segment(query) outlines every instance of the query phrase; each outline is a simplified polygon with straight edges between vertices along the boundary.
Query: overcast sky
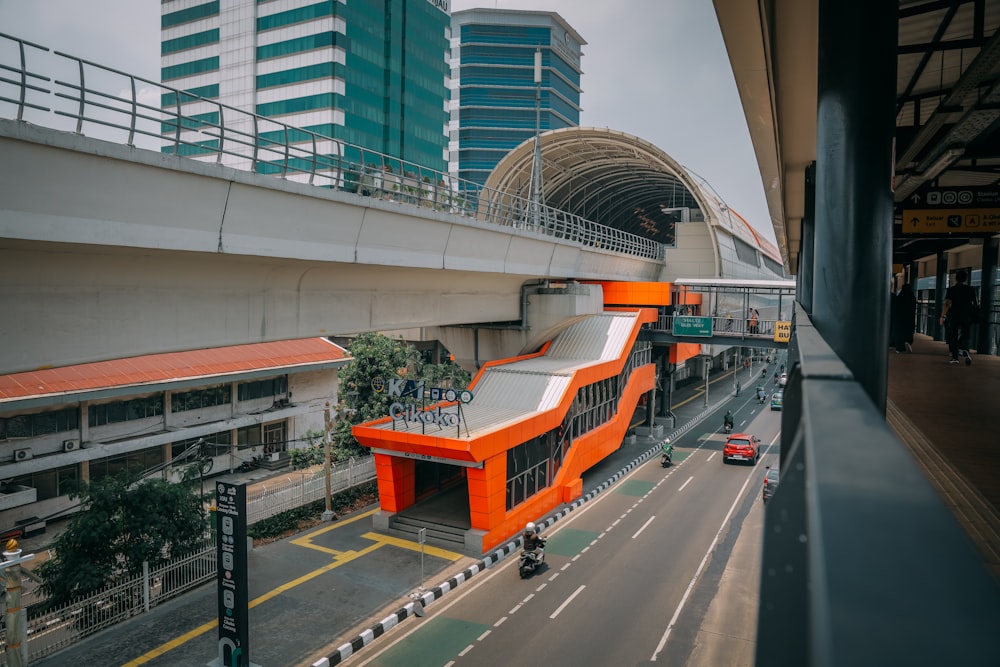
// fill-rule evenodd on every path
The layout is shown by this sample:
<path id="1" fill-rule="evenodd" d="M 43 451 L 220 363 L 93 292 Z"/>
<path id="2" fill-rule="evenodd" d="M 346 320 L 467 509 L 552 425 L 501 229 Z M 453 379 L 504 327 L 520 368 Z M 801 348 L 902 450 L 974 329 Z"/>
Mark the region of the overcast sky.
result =
<path id="1" fill-rule="evenodd" d="M 452 12 L 478 7 L 556 11 L 584 38 L 581 125 L 616 129 L 650 141 L 707 182 L 729 206 L 739 212 L 767 238 L 774 240 L 758 169 L 731 70 L 711 0 L 451 0 Z M 159 76 L 160 0 L 0 0 L 0 32 L 31 40 L 45 46 L 157 81 Z"/>

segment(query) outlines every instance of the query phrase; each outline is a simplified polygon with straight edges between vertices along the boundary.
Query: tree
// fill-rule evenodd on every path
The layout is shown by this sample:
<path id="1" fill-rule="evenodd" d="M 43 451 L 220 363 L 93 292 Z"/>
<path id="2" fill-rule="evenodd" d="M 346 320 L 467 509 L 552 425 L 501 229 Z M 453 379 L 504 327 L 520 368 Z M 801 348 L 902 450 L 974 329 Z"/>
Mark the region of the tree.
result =
<path id="1" fill-rule="evenodd" d="M 407 397 L 389 399 L 385 386 L 390 378 L 424 380 L 430 386 L 447 386 L 464 390 L 471 378 L 467 371 L 450 361 L 440 364 L 426 364 L 417 349 L 402 340 L 395 340 L 379 333 L 366 333 L 358 336 L 348 347 L 352 361 L 339 371 L 340 389 L 338 410 L 346 416 L 337 421 L 332 441 L 338 459 L 368 453 L 366 449 L 355 440 L 351 432 L 352 425 L 386 417 L 390 402 L 419 403 L 418 399 Z M 344 408 L 352 408 L 354 412 L 349 412 Z"/>
<path id="2" fill-rule="evenodd" d="M 176 484 L 159 478 L 140 480 L 137 473 L 127 471 L 116 476 L 106 476 L 82 486 L 70 496 L 80 498 L 82 510 L 70 517 L 67 528 L 54 542 L 54 557 L 38 567 L 43 589 L 52 604 L 61 604 L 100 589 L 115 577 L 141 573 L 143 561 L 148 561 L 151 568 L 203 546 L 206 538 L 207 517 L 195 487 L 189 482 Z"/>

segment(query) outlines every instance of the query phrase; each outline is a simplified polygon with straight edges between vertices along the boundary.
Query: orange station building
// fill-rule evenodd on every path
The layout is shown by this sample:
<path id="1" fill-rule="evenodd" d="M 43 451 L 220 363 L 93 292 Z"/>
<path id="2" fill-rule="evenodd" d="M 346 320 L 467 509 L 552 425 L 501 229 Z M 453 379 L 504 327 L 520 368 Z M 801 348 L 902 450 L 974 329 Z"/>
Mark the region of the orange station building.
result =
<path id="1" fill-rule="evenodd" d="M 424 408 L 394 404 L 387 417 L 353 427 L 355 437 L 375 453 L 381 509 L 375 518 L 376 528 L 391 530 L 398 520 L 423 514 L 429 535 L 447 533 L 463 535 L 465 551 L 482 554 L 516 535 L 524 526 L 582 495 L 582 473 L 619 448 L 643 396 L 655 389 L 657 377 L 652 345 L 640 337 L 640 330 L 656 323 L 660 307 L 671 304 L 671 283 L 603 283 L 605 311 L 570 324 L 535 353 L 485 364 L 469 386 L 466 401 L 438 402 Z M 700 345 L 673 345 L 668 353 L 672 364 L 699 354 Z"/>

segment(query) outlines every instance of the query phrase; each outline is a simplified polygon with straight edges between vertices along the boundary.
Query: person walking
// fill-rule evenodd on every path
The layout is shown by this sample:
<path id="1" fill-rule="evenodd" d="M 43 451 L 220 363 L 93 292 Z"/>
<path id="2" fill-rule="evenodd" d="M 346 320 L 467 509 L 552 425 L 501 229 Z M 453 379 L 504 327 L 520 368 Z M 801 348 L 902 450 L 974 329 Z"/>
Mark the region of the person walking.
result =
<path id="1" fill-rule="evenodd" d="M 969 352 L 969 332 L 972 322 L 973 307 L 976 303 L 976 297 L 975 290 L 967 284 L 968 276 L 966 270 L 959 270 L 955 276 L 956 284 L 948 287 L 939 322 L 946 327 L 946 338 L 949 348 L 951 364 L 959 364 L 959 356 L 964 357 L 966 366 L 972 365 L 971 356 Z"/>
<path id="2" fill-rule="evenodd" d="M 912 352 L 912 345 L 915 327 L 915 319 L 917 302 L 911 285 L 907 283 L 901 287 L 893 302 L 893 346 L 897 353 L 903 351 Z"/>

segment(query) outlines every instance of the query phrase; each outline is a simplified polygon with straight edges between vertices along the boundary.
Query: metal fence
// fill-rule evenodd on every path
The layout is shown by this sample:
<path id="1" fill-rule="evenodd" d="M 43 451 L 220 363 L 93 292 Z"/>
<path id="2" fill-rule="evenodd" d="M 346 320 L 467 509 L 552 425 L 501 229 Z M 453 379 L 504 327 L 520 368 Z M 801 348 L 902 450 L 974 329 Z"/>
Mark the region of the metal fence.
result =
<path id="1" fill-rule="evenodd" d="M 288 510 L 300 507 L 325 497 L 325 475 L 322 469 L 307 473 L 291 473 L 269 480 L 265 483 L 247 491 L 247 518 L 250 525 Z M 352 458 L 345 462 L 335 463 L 331 472 L 331 492 L 335 494 L 375 479 L 376 475 L 374 456 L 369 456 L 356 460 Z"/>
<path id="2" fill-rule="evenodd" d="M 217 571 L 215 546 L 207 543 L 205 548 L 193 554 L 179 558 L 152 570 L 146 568 L 143 574 L 110 585 L 98 592 L 55 608 L 46 608 L 46 600 L 37 587 L 26 590 L 22 597 L 22 606 L 27 612 L 27 624 L 29 663 L 80 641 L 86 637 L 138 614 L 146 612 L 157 605 L 213 580 Z M 300 507 L 325 497 L 325 475 L 322 470 L 305 473 L 291 473 L 268 481 L 266 485 L 256 487 L 247 493 L 247 518 L 250 525 L 285 511 Z M 376 476 L 373 455 L 356 460 L 336 463 L 331 474 L 331 492 L 335 494 L 374 480 Z M 0 667 L 7 667 L 5 627 L 0 633 Z"/>
<path id="3" fill-rule="evenodd" d="M 423 207 L 483 222 L 521 229 L 607 251 L 659 260 L 665 256 L 661 243 L 546 206 L 539 206 L 522 197 L 489 189 L 443 172 L 220 103 L 210 97 L 203 97 L 0 33 L 0 116 L 92 137 L 336 190 Z"/>

